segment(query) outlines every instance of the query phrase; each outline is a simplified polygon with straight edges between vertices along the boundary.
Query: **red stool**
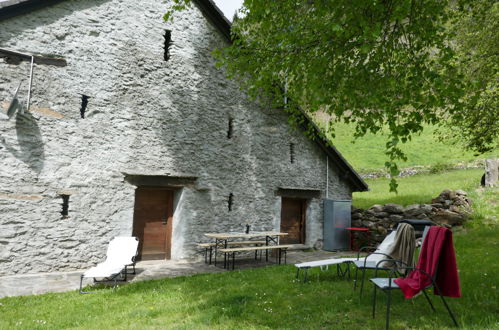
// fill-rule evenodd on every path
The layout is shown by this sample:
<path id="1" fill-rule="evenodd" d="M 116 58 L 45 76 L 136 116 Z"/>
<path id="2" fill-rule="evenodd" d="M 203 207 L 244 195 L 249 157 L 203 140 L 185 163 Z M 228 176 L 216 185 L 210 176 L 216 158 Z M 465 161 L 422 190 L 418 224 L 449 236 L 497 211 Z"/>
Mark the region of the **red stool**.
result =
<path id="1" fill-rule="evenodd" d="M 352 251 L 356 251 L 360 249 L 360 246 L 358 246 L 358 239 L 356 239 L 356 233 L 358 234 L 362 233 L 365 234 L 365 239 L 369 242 L 370 237 L 370 233 L 369 228 L 353 227 L 348 227 L 344 229 L 351 231 L 350 232 L 350 247 Z"/>

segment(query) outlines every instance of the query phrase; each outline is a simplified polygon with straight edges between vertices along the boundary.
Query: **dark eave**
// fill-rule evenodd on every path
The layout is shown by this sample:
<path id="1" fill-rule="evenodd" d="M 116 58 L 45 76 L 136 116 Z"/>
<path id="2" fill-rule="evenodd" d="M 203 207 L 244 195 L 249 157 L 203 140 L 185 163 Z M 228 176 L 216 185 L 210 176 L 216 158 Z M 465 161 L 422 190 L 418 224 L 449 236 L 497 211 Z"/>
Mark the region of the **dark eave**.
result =
<path id="1" fill-rule="evenodd" d="M 51 5 L 64 1 L 65 0 L 9 0 L 0 2 L 0 20 L 1 20 L 13 17 L 29 12 Z"/>
<path id="2" fill-rule="evenodd" d="M 207 17 L 219 30 L 222 34 L 227 40 L 227 41 L 231 42 L 231 23 L 224 15 L 212 0 L 194 0 L 194 2 L 201 10 Z"/>

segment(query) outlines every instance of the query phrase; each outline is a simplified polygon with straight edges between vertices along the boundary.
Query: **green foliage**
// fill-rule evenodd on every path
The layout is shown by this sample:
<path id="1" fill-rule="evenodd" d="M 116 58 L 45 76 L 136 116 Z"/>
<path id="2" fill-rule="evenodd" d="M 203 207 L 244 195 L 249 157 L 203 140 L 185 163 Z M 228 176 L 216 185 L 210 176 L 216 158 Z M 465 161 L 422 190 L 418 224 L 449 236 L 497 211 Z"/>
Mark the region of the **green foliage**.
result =
<path id="1" fill-rule="evenodd" d="M 172 0 L 166 13 L 164 14 L 163 19 L 166 21 L 173 21 L 173 14 L 177 11 L 181 11 L 186 9 L 189 5 L 191 1 L 192 0 Z"/>
<path id="2" fill-rule="evenodd" d="M 359 299 L 359 291 L 353 291 L 352 280 L 338 278 L 334 269 L 322 272 L 317 268 L 310 270 L 310 281 L 306 284 L 295 280 L 296 268 L 292 265 L 287 265 L 174 278 L 126 284 L 117 290 L 99 289 L 96 294 L 84 295 L 73 292 L 9 298 L 0 299 L 0 329 L 166 329 L 267 329 L 271 328 L 290 329 L 382 329 L 385 321 L 383 310 L 386 300 L 383 294 L 378 294 L 379 311 L 375 320 L 371 317 L 372 289 L 368 283 L 363 299 Z M 463 297 L 458 299 L 447 299 L 463 329 L 491 329 L 497 326 L 497 302 L 499 298 L 496 275 L 499 271 L 499 248 L 498 244 L 499 226 L 464 230 L 454 235 L 454 241 Z M 423 296 L 406 301 L 400 293 L 393 293 L 391 326 L 395 329 L 438 329 L 450 327 L 452 323 L 438 298 L 429 294 L 437 310 L 433 314 Z M 374 274 L 368 272 L 367 279 Z"/>
<path id="3" fill-rule="evenodd" d="M 333 115 L 334 120 L 355 123 L 357 136 L 379 132 L 383 127 L 387 127 L 387 142 L 384 150 L 388 159 L 385 166 L 393 177 L 398 174 L 398 163 L 407 159 L 399 145 L 423 129 L 423 123 L 440 123 L 442 108 L 450 114 L 460 110 L 461 78 L 452 63 L 453 53 L 447 42 L 448 36 L 444 27 L 449 19 L 446 1 L 425 1 L 424 5 L 415 1 L 396 1 L 377 2 L 361 0 L 344 0 L 331 2 L 310 2 L 280 1 L 273 2 L 245 1 L 244 16 L 233 27 L 234 43 L 229 47 L 216 53 L 219 59 L 226 68 L 230 76 L 237 79 L 253 97 L 273 101 L 272 105 L 278 107 L 283 106 L 284 98 L 295 100 L 294 106 L 303 106 L 310 112 L 321 110 Z M 391 187 L 395 188 L 396 184 L 392 180 Z"/>
<path id="4" fill-rule="evenodd" d="M 482 153 L 499 146 L 499 100 L 498 96 L 499 86 L 499 2 L 488 0 L 476 0 L 470 3 L 450 9 L 453 19 L 449 29 L 453 34 L 453 46 L 457 53 L 455 60 L 455 65 L 459 70 L 464 79 L 466 93 L 463 99 L 465 111 L 459 116 L 452 117 L 450 121 L 451 131 L 460 137 L 468 148 Z"/>

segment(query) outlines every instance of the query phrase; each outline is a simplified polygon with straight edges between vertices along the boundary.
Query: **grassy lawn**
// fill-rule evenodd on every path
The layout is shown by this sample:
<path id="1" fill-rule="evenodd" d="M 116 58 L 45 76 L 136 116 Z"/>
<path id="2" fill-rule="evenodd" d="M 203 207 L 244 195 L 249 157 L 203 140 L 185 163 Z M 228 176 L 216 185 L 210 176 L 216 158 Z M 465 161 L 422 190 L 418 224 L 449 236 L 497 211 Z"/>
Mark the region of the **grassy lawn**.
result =
<path id="1" fill-rule="evenodd" d="M 100 289 L 97 294 L 81 295 L 75 292 L 0 299 L 0 329 L 22 328 L 27 329 L 56 329 L 67 328 L 80 329 L 137 328 L 224 329 L 281 328 L 298 329 L 307 328 L 350 329 L 354 328 L 371 329 L 384 327 L 384 294 L 379 295 L 379 313 L 375 321 L 371 317 L 371 288 L 368 284 L 365 296 L 360 300 L 357 292 L 352 291 L 352 280 L 336 278 L 334 271 L 322 272 L 317 269 L 311 270 L 310 283 L 304 284 L 294 280 L 295 270 L 293 265 L 286 265 L 214 274 L 206 274 L 129 284 L 121 287 L 114 292 L 109 289 Z M 463 295 L 462 299 L 447 299 L 461 326 L 466 329 L 499 328 L 499 299 L 497 277 L 499 270 L 499 248 L 498 243 L 499 225 L 459 231 L 454 237 Z M 431 329 L 451 327 L 451 321 L 440 302 L 432 297 L 438 312 L 433 314 L 422 296 L 406 301 L 399 294 L 394 294 L 392 315 L 392 328 L 402 329 L 411 328 Z"/>
<path id="2" fill-rule="evenodd" d="M 353 204 L 357 207 L 364 208 L 368 208 L 375 204 L 397 203 L 406 206 L 410 204 L 426 203 L 430 203 L 432 198 L 436 197 L 445 189 L 461 189 L 473 194 L 475 190 L 479 188 L 480 179 L 484 172 L 484 169 L 471 169 L 467 170 L 458 170 L 435 174 L 420 174 L 408 177 L 397 178 L 398 186 L 398 194 L 389 192 L 389 179 L 385 178 L 371 179 L 365 179 L 372 191 L 353 194 Z"/>
<path id="3" fill-rule="evenodd" d="M 463 150 L 453 141 L 443 142 L 437 141 L 434 135 L 436 128 L 431 126 L 426 126 L 423 132 L 405 144 L 402 144 L 402 148 L 407 155 L 408 161 L 399 163 L 399 168 L 405 168 L 415 166 L 432 166 L 448 164 L 454 164 L 462 162 L 468 163 L 478 159 L 484 159 L 492 157 L 498 157 L 499 149 L 477 157 L 472 152 Z M 361 172 L 377 171 L 384 168 L 384 164 L 387 160 L 387 156 L 384 154 L 386 141 L 386 136 L 379 134 L 373 134 L 369 133 L 352 143 L 353 139 L 353 129 L 351 125 L 340 123 L 335 123 L 336 137 L 332 139 L 333 143 L 342 154 L 357 171 Z"/>

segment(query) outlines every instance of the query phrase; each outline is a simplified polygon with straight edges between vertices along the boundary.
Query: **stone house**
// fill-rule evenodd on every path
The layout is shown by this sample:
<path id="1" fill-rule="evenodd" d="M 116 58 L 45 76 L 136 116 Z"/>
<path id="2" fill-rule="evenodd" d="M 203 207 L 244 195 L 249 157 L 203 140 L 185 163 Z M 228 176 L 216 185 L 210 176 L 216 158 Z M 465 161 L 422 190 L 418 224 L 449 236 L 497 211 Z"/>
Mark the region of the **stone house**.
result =
<path id="1" fill-rule="evenodd" d="M 1 0 L 0 5 L 0 240 L 0 275 L 81 269 L 100 261 L 111 237 L 136 234 L 141 239 L 140 254 L 143 259 L 185 258 L 200 255 L 195 243 L 205 241 L 204 232 L 242 231 L 247 223 L 254 230 L 282 230 L 290 232 L 289 243 L 313 245 L 322 239 L 323 198 L 350 200 L 353 192 L 367 190 L 367 186 L 334 147 L 329 146 L 317 133 L 315 139 L 309 139 L 300 128 L 291 128 L 283 111 L 266 108 L 250 101 L 234 82 L 226 79 L 223 71 L 215 67 L 211 51 L 230 42 L 230 24 L 210 0 L 197 0 L 172 23 L 165 23 L 162 18 L 166 8 L 164 1 L 100 0 L 77 1 Z M 26 105 L 30 88 L 30 108 L 9 118 L 5 114 L 19 85 L 18 100 Z"/>

